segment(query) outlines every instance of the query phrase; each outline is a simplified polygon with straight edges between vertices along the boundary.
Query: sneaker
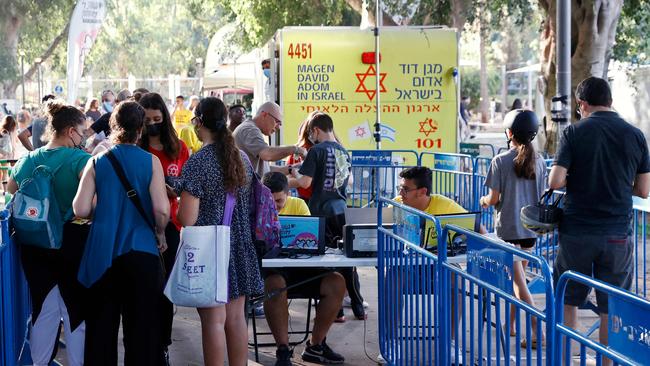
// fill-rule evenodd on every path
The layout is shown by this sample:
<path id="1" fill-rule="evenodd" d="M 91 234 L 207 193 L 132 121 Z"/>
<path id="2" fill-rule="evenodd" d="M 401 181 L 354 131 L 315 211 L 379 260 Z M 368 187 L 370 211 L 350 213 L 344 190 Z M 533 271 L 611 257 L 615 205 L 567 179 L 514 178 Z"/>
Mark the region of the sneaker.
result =
<path id="1" fill-rule="evenodd" d="M 346 317 L 345 316 L 342 307 L 337 315 L 337 316 L 334 321 L 336 323 L 343 323 L 346 321 Z"/>
<path id="2" fill-rule="evenodd" d="M 250 309 L 249 312 L 249 316 L 253 316 L 256 318 L 264 318 L 265 316 L 263 305 L 259 305 L 255 307 Z"/>
<path id="3" fill-rule="evenodd" d="M 343 356 L 335 352 L 326 344 L 326 340 L 324 339 L 321 345 L 311 345 L 310 341 L 307 341 L 306 347 L 302 353 L 302 359 L 307 362 L 311 362 L 325 364 L 342 364 L 345 360 Z"/>
<path id="4" fill-rule="evenodd" d="M 276 351 L 276 361 L 275 366 L 292 366 L 291 357 L 292 359 L 293 354 L 293 350 L 289 349 L 287 345 L 279 345 Z"/>
<path id="5" fill-rule="evenodd" d="M 458 352 L 458 358 L 456 358 L 456 354 L 455 343 L 453 340 L 450 347 L 450 364 L 453 365 L 463 365 L 463 351 L 462 347 L 459 347 Z"/>
<path id="6" fill-rule="evenodd" d="M 170 358 L 169 351 L 167 347 L 164 347 L 163 354 L 163 365 L 166 366 L 170 366 Z"/>
<path id="7" fill-rule="evenodd" d="M 343 300 L 343 306 L 346 307 L 352 307 L 352 305 L 351 300 L 349 296 L 345 296 Z M 368 308 L 369 306 L 368 302 L 364 301 L 363 302 L 363 306 L 364 308 Z"/>

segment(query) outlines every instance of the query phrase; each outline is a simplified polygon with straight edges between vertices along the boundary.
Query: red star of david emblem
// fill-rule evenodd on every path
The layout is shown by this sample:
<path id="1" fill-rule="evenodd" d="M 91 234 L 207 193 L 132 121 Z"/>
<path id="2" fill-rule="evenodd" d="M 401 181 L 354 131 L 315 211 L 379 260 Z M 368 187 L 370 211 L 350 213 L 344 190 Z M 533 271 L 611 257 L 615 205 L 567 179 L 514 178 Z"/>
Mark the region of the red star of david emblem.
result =
<path id="1" fill-rule="evenodd" d="M 356 73 L 356 76 L 359 82 L 359 84 L 354 92 L 361 93 L 365 93 L 372 102 L 376 94 L 376 89 L 368 89 L 365 85 L 366 79 L 370 76 L 375 76 L 376 72 L 374 65 L 370 65 L 365 73 Z M 380 92 L 384 94 L 387 90 L 383 83 L 387 75 L 387 73 L 380 72 Z"/>
<path id="2" fill-rule="evenodd" d="M 419 132 L 424 133 L 427 138 L 431 133 L 435 133 L 438 129 L 438 125 L 436 121 L 434 121 L 430 118 L 427 118 L 423 121 L 419 122 L 420 127 Z"/>
<path id="3" fill-rule="evenodd" d="M 355 135 L 358 137 L 364 137 L 366 133 L 366 132 L 365 128 L 361 127 L 359 127 L 355 129 Z"/>

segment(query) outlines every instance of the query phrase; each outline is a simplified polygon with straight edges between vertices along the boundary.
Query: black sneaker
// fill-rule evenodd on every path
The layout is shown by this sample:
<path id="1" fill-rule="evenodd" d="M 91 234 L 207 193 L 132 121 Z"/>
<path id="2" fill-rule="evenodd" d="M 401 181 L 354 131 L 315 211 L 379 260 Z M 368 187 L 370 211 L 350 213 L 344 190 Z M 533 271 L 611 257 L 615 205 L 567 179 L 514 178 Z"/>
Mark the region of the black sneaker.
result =
<path id="1" fill-rule="evenodd" d="M 276 353 L 276 361 L 275 366 L 292 366 L 291 357 L 292 359 L 293 354 L 293 350 L 289 349 L 287 345 L 281 345 L 277 348 Z"/>
<path id="2" fill-rule="evenodd" d="M 318 345 L 311 345 L 309 341 L 307 341 L 307 345 L 302 354 L 302 358 L 304 361 L 325 364 L 342 364 L 345 360 L 343 356 L 333 351 L 326 343 L 324 338 L 322 344 Z"/>

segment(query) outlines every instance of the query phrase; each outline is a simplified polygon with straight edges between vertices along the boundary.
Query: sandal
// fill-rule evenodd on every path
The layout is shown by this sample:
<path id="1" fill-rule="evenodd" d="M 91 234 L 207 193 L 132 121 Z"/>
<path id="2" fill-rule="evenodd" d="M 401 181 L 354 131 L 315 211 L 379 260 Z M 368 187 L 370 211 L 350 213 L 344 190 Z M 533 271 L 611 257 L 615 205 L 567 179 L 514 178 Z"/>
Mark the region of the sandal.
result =
<path id="1" fill-rule="evenodd" d="M 536 350 L 538 345 L 537 339 L 533 339 L 530 346 L 531 346 L 531 349 Z M 527 343 L 525 339 L 523 339 L 520 344 L 521 348 L 527 348 Z M 542 347 L 545 347 L 546 345 L 545 338 L 542 342 Z"/>

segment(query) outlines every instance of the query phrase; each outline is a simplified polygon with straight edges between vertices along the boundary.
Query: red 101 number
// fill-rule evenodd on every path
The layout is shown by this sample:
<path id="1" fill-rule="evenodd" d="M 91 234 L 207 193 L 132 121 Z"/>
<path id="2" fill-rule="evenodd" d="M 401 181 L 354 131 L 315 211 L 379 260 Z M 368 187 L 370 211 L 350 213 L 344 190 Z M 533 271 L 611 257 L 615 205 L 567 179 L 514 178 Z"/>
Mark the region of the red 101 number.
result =
<path id="1" fill-rule="evenodd" d="M 438 148 L 438 149 L 442 148 L 442 139 L 432 139 L 428 138 L 422 139 L 418 138 L 420 139 L 416 139 L 417 147 L 418 149 L 425 148 L 425 149 Z"/>
<path id="2" fill-rule="evenodd" d="M 292 58 L 305 59 L 312 59 L 312 43 L 297 43 L 295 44 L 290 44 L 288 50 L 288 56 Z"/>

